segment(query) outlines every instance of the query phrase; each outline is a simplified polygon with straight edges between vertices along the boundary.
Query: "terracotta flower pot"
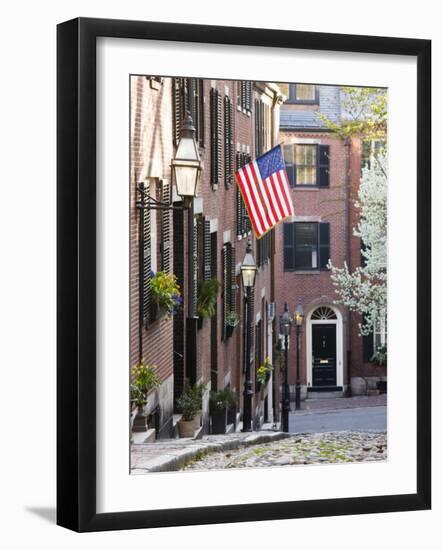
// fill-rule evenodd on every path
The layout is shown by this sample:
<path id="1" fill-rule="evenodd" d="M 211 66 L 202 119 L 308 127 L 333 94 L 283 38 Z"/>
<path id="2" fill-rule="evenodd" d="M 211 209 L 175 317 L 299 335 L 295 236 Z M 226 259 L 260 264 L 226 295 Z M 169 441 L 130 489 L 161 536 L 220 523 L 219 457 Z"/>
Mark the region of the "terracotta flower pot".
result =
<path id="1" fill-rule="evenodd" d="M 195 418 L 189 421 L 181 420 L 177 423 L 177 424 L 179 436 L 182 438 L 187 437 L 193 437 L 194 433 L 196 429 L 195 422 Z"/>

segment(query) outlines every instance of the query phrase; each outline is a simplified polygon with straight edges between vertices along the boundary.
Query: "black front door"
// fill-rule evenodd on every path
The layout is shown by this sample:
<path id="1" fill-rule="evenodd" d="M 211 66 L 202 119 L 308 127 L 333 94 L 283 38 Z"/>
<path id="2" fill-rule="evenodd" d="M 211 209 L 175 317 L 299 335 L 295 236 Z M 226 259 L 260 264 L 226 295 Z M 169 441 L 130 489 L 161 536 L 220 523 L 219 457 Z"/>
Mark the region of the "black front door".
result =
<path id="1" fill-rule="evenodd" d="M 313 367 L 313 386 L 336 386 L 336 324 L 312 324 L 312 345 Z"/>

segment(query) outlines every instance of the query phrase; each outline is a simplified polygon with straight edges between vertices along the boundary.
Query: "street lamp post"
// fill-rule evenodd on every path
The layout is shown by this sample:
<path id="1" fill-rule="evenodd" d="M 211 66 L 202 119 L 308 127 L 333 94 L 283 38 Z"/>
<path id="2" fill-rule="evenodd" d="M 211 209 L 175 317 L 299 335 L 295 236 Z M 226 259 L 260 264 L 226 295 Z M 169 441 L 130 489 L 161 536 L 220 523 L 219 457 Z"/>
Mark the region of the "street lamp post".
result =
<path id="1" fill-rule="evenodd" d="M 196 195 L 202 169 L 202 165 L 195 136 L 195 129 L 189 112 L 187 112 L 180 131 L 180 138 L 175 156 L 171 164 L 175 181 L 177 193 L 183 200 L 183 209 L 188 209 L 188 275 L 187 298 L 187 323 L 191 325 L 196 323 L 195 284 L 195 256 L 194 233 L 194 215 L 193 200 Z M 189 336 L 193 341 L 188 341 L 188 347 L 186 375 L 192 384 L 196 382 L 196 335 L 196 330 L 187 331 Z"/>
<path id="2" fill-rule="evenodd" d="M 288 306 L 286 301 L 284 309 L 284 313 L 280 316 L 280 333 L 284 338 L 284 354 L 285 358 L 284 381 L 284 388 L 282 408 L 282 432 L 289 432 L 289 423 L 290 399 L 288 377 L 288 355 L 289 337 L 293 320 L 288 310 Z"/>
<path id="3" fill-rule="evenodd" d="M 241 275 L 244 292 L 244 309 L 245 313 L 244 332 L 244 379 L 243 402 L 243 432 L 248 432 L 252 431 L 252 398 L 253 394 L 252 385 L 250 374 L 251 334 L 250 302 L 251 294 L 251 290 L 254 286 L 256 277 L 257 267 L 252 252 L 252 244 L 250 240 L 248 242 L 245 256 L 241 266 Z"/>
<path id="4" fill-rule="evenodd" d="M 296 335 L 296 374 L 295 397 L 295 411 L 300 409 L 301 394 L 300 371 L 300 330 L 303 322 L 304 316 L 302 305 L 299 302 L 296 307 L 295 313 Z"/>

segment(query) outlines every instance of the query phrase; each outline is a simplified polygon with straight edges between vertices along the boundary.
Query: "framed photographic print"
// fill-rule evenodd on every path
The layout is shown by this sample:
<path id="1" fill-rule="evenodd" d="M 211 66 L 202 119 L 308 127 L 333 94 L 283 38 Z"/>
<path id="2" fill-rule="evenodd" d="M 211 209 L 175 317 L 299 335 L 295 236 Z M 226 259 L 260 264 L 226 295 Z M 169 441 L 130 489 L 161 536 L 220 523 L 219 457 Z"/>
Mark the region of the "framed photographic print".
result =
<path id="1" fill-rule="evenodd" d="M 430 289 L 430 40 L 310 33 L 290 31 L 80 18 L 58 25 L 58 524 L 77 531 L 91 531 L 428 509 L 430 505 L 431 426 Z"/>

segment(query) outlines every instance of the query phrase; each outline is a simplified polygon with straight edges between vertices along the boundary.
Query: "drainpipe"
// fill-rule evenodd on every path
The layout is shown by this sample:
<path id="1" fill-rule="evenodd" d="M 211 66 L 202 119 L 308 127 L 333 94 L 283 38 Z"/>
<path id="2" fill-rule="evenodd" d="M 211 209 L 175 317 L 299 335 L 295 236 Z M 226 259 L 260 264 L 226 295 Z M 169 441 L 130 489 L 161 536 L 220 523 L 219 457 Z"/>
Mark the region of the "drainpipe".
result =
<path id="1" fill-rule="evenodd" d="M 345 260 L 350 269 L 350 203 L 350 161 L 351 139 L 347 137 L 344 141 L 345 153 L 345 169 L 344 192 L 344 223 L 345 229 L 344 233 L 345 237 L 344 247 L 345 251 Z M 347 317 L 346 322 L 347 326 L 346 343 L 347 385 L 346 397 L 352 397 L 351 384 L 351 311 L 347 308 Z"/>

